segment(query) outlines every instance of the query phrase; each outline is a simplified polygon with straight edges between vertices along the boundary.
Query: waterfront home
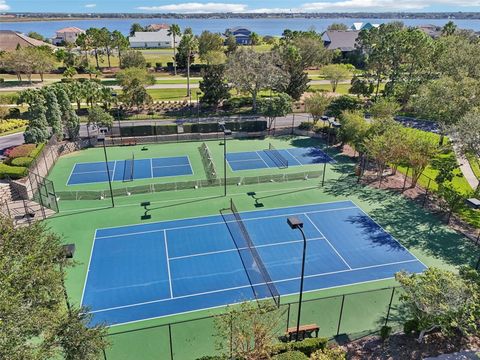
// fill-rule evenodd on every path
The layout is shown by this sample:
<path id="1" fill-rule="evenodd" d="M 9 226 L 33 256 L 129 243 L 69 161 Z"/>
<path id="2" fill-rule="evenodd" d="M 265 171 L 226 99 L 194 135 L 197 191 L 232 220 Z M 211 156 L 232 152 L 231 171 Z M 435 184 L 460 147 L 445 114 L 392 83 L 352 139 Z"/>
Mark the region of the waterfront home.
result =
<path id="1" fill-rule="evenodd" d="M 67 27 L 56 31 L 55 39 L 54 37 L 51 42 L 55 45 L 62 45 L 68 43 L 70 43 L 75 44 L 76 40 L 77 40 L 78 36 L 85 33 L 85 30 L 75 27 L 71 26 L 73 27 Z"/>
<path id="2" fill-rule="evenodd" d="M 351 53 L 356 52 L 356 45 L 357 41 L 360 31 L 356 30 L 328 30 L 322 34 L 322 38 L 324 42 L 324 46 L 329 50 L 336 50 L 341 52 L 343 56 L 347 56 Z"/>
<path id="3" fill-rule="evenodd" d="M 0 51 L 13 51 L 20 47 L 32 47 L 47 46 L 53 48 L 51 49 L 56 49 L 56 47 L 52 45 L 39 40 L 34 39 L 27 36 L 21 33 L 15 31 L 9 30 L 0 30 Z"/>
<path id="4" fill-rule="evenodd" d="M 225 37 L 232 35 L 235 37 L 236 41 L 237 44 L 242 45 L 251 45 L 251 39 L 250 37 L 252 33 L 250 30 L 244 27 L 233 27 L 235 28 L 230 28 L 225 31 Z"/>
<path id="5" fill-rule="evenodd" d="M 146 25 L 145 30 L 148 32 L 156 32 L 162 30 L 167 30 L 171 27 L 170 26 L 169 24 L 151 24 L 147 26 Z"/>
<path id="6" fill-rule="evenodd" d="M 381 25 L 379 24 L 373 24 L 369 22 L 365 23 L 361 22 L 356 22 L 358 23 L 353 23 L 352 27 L 351 25 L 351 30 L 359 31 L 362 30 L 369 30 L 373 28 L 377 28 Z"/>
<path id="7" fill-rule="evenodd" d="M 441 36 L 442 34 L 442 28 L 436 25 L 428 24 L 424 25 L 419 25 L 417 28 L 425 33 L 431 37 L 435 39 Z"/>
<path id="8" fill-rule="evenodd" d="M 132 48 L 173 48 L 173 36 L 168 35 L 168 29 L 163 29 L 153 32 L 135 32 L 135 34 L 129 38 L 130 46 Z M 182 37 L 178 36 L 175 38 L 177 47 Z"/>

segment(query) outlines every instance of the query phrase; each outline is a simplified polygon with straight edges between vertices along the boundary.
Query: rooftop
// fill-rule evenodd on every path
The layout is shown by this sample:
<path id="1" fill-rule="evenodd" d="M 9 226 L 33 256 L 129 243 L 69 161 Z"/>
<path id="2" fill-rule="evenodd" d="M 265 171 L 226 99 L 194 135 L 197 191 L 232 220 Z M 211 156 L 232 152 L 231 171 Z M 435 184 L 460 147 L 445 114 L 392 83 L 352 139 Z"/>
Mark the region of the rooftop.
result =
<path id="1" fill-rule="evenodd" d="M 16 50 L 18 46 L 32 46 L 36 47 L 43 46 L 48 46 L 52 48 L 56 48 L 52 45 L 42 41 L 31 38 L 21 33 L 15 31 L 9 30 L 0 30 L 0 50 L 5 51 L 12 51 Z"/>
<path id="2" fill-rule="evenodd" d="M 342 51 L 352 51 L 356 49 L 356 44 L 360 31 L 356 30 L 330 30 L 323 33 L 322 38 L 326 44 L 326 48 L 330 50 L 334 50 L 338 49 Z"/>

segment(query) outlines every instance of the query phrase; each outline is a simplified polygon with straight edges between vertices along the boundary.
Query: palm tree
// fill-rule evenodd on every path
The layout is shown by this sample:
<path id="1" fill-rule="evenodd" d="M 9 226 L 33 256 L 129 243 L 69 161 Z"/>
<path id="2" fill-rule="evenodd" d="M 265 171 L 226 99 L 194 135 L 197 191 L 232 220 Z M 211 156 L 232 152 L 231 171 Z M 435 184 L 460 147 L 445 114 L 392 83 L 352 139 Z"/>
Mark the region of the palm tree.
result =
<path id="1" fill-rule="evenodd" d="M 174 64 L 174 74 L 177 75 L 176 58 L 176 37 L 181 35 L 181 30 L 179 25 L 177 24 L 171 24 L 168 31 L 168 36 L 172 36 L 173 37 L 173 41 L 174 57 L 173 56 Z"/>
<path id="2" fill-rule="evenodd" d="M 122 51 L 128 49 L 129 45 L 129 42 L 128 38 L 123 35 L 120 31 L 116 30 L 112 32 L 112 36 L 113 46 L 117 48 L 118 55 L 119 59 L 119 65 L 121 68 L 122 58 Z"/>
<path id="3" fill-rule="evenodd" d="M 190 32 L 184 32 L 183 38 L 182 39 L 182 43 L 187 55 L 187 96 L 190 96 L 190 73 L 191 59 L 195 52 L 197 51 L 198 47 L 198 41 L 196 37 Z"/>

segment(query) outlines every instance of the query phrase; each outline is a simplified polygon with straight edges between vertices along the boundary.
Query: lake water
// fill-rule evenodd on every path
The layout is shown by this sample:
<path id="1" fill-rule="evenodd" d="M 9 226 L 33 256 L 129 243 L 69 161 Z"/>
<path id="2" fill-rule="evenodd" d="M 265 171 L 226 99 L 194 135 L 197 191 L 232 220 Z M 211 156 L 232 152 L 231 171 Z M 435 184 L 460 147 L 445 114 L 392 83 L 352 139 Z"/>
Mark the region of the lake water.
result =
<path id="1" fill-rule="evenodd" d="M 32 31 L 37 32 L 48 38 L 53 37 L 56 30 L 70 26 L 76 26 L 83 29 L 94 27 L 100 28 L 105 27 L 111 30 L 118 30 L 127 35 L 132 23 L 137 22 L 143 25 L 155 23 L 178 23 L 182 29 L 190 26 L 195 34 L 199 34 L 204 30 L 223 33 L 227 27 L 244 26 L 263 36 L 267 35 L 280 36 L 285 29 L 298 30 L 309 30 L 311 27 L 320 32 L 324 30 L 332 23 L 344 23 L 350 26 L 355 22 L 387 23 L 395 20 L 390 19 L 361 19 L 347 18 L 325 19 L 304 18 L 286 19 L 234 19 L 179 19 L 154 18 L 150 19 L 103 19 L 59 21 L 18 22 L 0 23 L 0 30 L 13 30 L 25 33 Z M 428 24 L 432 24 L 442 26 L 450 20 L 447 19 L 407 19 L 402 21 L 408 26 L 414 26 Z M 480 20 L 455 20 L 455 22 L 460 28 L 469 29 L 480 31 Z"/>

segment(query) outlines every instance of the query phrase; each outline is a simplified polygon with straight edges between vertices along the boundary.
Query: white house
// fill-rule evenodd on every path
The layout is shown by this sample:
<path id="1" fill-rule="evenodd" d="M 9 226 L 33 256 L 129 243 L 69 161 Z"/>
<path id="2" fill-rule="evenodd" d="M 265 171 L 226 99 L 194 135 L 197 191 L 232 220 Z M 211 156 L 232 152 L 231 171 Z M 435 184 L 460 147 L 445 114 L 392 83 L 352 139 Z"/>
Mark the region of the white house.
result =
<path id="1" fill-rule="evenodd" d="M 158 31 L 152 32 L 135 32 L 134 36 L 129 38 L 130 46 L 132 48 L 173 48 L 173 36 L 168 36 L 168 29 L 163 29 Z M 177 47 L 180 41 L 180 36 L 177 36 L 175 40 Z"/>
<path id="2" fill-rule="evenodd" d="M 61 45 L 65 43 L 75 43 L 79 35 L 85 33 L 85 30 L 81 29 L 77 27 L 68 27 L 56 31 L 56 36 L 52 39 L 52 43 L 55 45 Z"/>

